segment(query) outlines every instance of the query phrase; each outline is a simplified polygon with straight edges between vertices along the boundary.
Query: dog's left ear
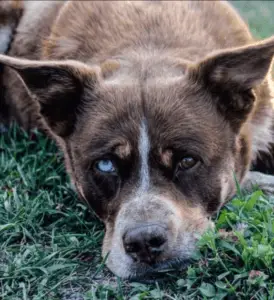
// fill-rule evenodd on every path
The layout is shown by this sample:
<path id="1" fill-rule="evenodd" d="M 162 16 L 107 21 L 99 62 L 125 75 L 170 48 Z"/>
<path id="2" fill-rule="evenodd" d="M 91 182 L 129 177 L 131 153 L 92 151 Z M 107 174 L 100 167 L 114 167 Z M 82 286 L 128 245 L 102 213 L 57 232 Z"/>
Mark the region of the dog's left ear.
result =
<path id="1" fill-rule="evenodd" d="M 97 78 L 97 72 L 93 69 L 83 63 L 75 61 L 35 61 L 16 58 L 0 55 L 0 63 L 10 67 L 17 72 L 32 99 L 38 102 L 40 108 L 40 112 L 50 130 L 55 134 L 62 137 L 66 137 L 72 133 L 76 122 L 77 114 L 83 100 L 83 92 L 86 87 L 92 88 Z"/>
<path id="2" fill-rule="evenodd" d="M 197 81 L 202 82 L 207 91 L 211 91 L 213 97 L 217 97 L 218 106 L 227 118 L 231 120 L 236 130 L 245 119 L 251 110 L 255 99 L 253 89 L 264 81 L 270 69 L 274 53 L 274 37 L 250 45 L 229 50 L 221 51 L 208 57 L 190 68 L 190 73 Z"/>

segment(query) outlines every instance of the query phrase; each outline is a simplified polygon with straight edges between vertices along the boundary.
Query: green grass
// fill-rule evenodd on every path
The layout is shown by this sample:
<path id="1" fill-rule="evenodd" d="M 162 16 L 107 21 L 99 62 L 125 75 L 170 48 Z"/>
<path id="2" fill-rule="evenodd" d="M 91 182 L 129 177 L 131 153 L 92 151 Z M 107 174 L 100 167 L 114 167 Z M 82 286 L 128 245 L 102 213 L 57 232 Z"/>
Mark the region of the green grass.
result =
<path id="1" fill-rule="evenodd" d="M 258 189 L 251 195 L 239 195 L 223 209 L 216 218 L 216 231 L 205 234 L 201 240 L 199 249 L 193 256 L 193 262 L 186 270 L 179 272 L 170 272 L 166 274 L 167 282 L 144 284 L 129 282 L 124 282 L 110 274 L 106 269 L 99 253 L 103 236 L 103 226 L 84 205 L 80 203 L 70 185 L 64 170 L 62 157 L 56 149 L 54 143 L 45 138 L 41 133 L 35 132 L 28 136 L 15 126 L 7 132 L 1 134 L 0 141 L 0 298 L 5 300 L 46 299 L 78 299 L 201 299 L 274 299 L 274 201 L 267 198 Z M 274 25 L 271 17 L 262 19 L 258 10 L 265 11 L 262 7 L 274 10 L 274 2 L 241 1 L 234 4 L 244 13 L 254 32 L 266 37 L 274 32 Z M 251 10 L 256 8 L 256 14 Z"/>
<path id="2" fill-rule="evenodd" d="M 260 38 L 266 38 L 270 36 L 274 35 L 274 20 L 273 16 L 274 10 L 274 1 L 237 1 L 233 0 L 235 1 L 230 1 L 241 14 L 246 21 L 249 25 L 255 37 Z"/>

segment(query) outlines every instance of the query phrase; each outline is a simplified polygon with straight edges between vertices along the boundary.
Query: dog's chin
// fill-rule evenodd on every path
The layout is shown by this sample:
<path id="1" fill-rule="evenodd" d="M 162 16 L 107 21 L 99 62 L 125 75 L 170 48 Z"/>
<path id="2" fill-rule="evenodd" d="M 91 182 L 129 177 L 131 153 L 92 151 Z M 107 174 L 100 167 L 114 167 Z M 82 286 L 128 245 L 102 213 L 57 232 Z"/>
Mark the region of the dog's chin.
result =
<path id="1" fill-rule="evenodd" d="M 161 281 L 167 279 L 166 273 L 171 272 L 181 271 L 187 268 L 191 261 L 191 259 L 181 258 L 175 258 L 171 259 L 161 262 L 153 264 L 155 265 L 150 265 L 143 263 L 132 263 L 130 267 L 125 270 L 124 274 L 115 274 L 126 280 L 138 282 L 148 283 L 157 281 Z M 115 270 L 110 270 L 114 273 L 115 273 Z"/>
<path id="2" fill-rule="evenodd" d="M 128 279 L 131 281 L 135 281 L 147 283 L 152 283 L 156 281 L 161 281 L 166 280 L 169 278 L 166 273 L 172 272 L 181 271 L 187 268 L 191 261 L 190 259 L 183 259 L 178 258 L 174 259 L 171 259 L 167 261 L 160 263 L 154 264 L 156 265 L 152 266 L 145 271 L 137 273 L 136 271 L 135 276 L 132 276 Z"/>

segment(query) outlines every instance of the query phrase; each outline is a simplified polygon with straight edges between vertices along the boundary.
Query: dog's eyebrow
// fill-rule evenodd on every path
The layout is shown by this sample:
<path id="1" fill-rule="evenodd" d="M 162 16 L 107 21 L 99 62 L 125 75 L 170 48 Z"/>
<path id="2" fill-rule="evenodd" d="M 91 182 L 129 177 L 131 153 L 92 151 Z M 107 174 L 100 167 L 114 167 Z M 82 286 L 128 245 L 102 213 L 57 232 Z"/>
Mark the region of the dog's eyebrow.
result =
<path id="1" fill-rule="evenodd" d="M 95 141 L 93 140 L 87 150 L 85 150 L 84 155 L 85 156 L 90 158 L 88 159 L 96 159 L 101 157 L 105 155 L 112 154 L 116 155 L 122 159 L 129 157 L 132 151 L 132 147 L 129 141 L 125 139 L 116 140 L 118 139 L 110 141 L 101 140 Z"/>
<path id="2" fill-rule="evenodd" d="M 174 156 L 180 156 L 181 154 L 196 155 L 202 158 L 206 164 L 209 164 L 211 159 L 216 153 L 217 152 L 211 150 L 213 149 L 208 147 L 210 146 L 201 138 L 201 139 L 190 137 L 183 137 L 183 138 L 170 141 L 169 146 L 168 148 L 172 151 Z"/>
<path id="3" fill-rule="evenodd" d="M 125 143 L 121 144 L 116 147 L 115 148 L 114 153 L 122 159 L 126 159 L 127 158 L 131 155 L 132 149 L 131 145 L 130 144 L 128 141 L 125 141 Z"/>
<path id="4" fill-rule="evenodd" d="M 167 149 L 163 150 L 161 147 L 159 150 L 160 160 L 161 158 L 161 163 L 164 164 L 165 167 L 167 167 L 171 168 L 172 166 L 172 159 L 174 154 L 172 150 L 171 149 Z"/>
<path id="5" fill-rule="evenodd" d="M 200 152 L 206 145 L 206 143 L 202 138 L 198 138 L 193 136 L 189 137 L 185 136 L 186 137 L 180 137 L 171 139 L 171 140 L 166 142 L 168 145 L 167 149 L 169 149 L 177 151 L 189 150 L 190 151 L 196 151 Z"/>

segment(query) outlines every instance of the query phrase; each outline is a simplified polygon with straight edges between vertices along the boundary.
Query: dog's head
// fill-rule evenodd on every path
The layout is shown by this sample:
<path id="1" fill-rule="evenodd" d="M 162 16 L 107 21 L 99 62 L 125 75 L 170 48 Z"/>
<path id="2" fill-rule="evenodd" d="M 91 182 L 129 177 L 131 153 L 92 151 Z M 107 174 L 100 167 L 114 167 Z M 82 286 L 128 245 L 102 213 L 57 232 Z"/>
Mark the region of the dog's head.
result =
<path id="1" fill-rule="evenodd" d="M 194 248 L 197 237 L 211 225 L 209 218 L 217 210 L 235 193 L 234 175 L 241 182 L 250 165 L 250 144 L 247 124 L 257 99 L 253 88 L 264 80 L 269 70 L 274 50 L 274 39 L 246 47 L 217 53 L 195 64 L 170 60 L 162 60 L 150 58 L 146 61 L 108 61 L 97 67 L 74 61 L 35 62 L 0 56 L 0 61 L 16 70 L 31 95 L 39 105 L 40 112 L 45 123 L 64 151 L 68 170 L 80 195 L 105 223 L 106 231 L 103 246 L 103 255 L 108 254 L 107 265 L 116 274 L 125 278 L 140 276 L 173 262 L 182 263 L 189 258 Z"/>

